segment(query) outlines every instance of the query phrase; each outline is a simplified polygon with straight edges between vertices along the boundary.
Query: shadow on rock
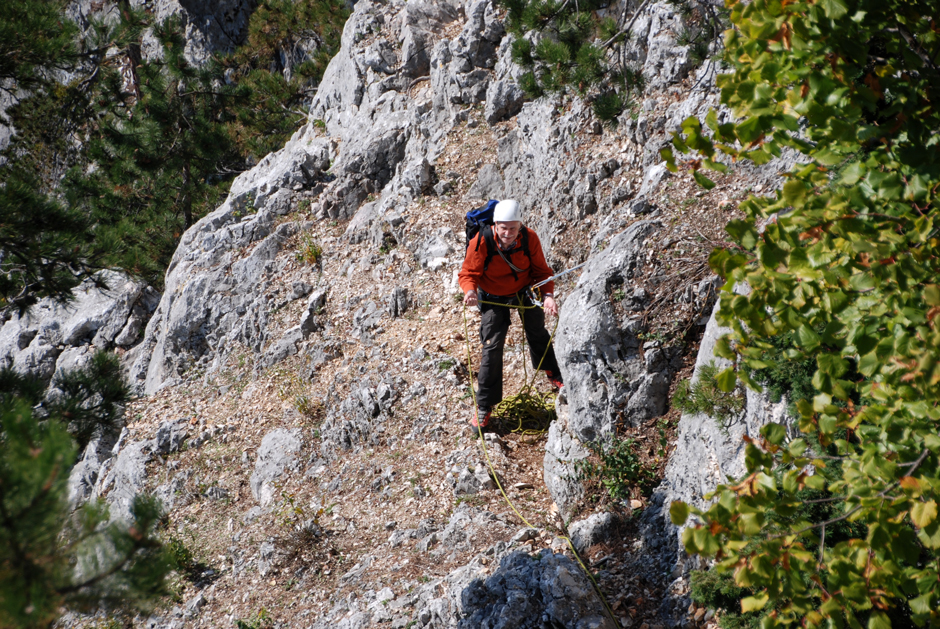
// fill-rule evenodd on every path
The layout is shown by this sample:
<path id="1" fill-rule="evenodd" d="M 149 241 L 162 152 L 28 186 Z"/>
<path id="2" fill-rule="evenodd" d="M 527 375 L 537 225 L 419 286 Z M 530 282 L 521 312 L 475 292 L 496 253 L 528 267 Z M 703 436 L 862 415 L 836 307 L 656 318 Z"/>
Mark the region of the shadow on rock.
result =
<path id="1" fill-rule="evenodd" d="M 563 555 L 544 551 L 534 557 L 520 550 L 505 556 L 493 574 L 485 579 L 474 579 L 461 593 L 460 598 L 463 616 L 458 625 L 459 629 L 550 629 L 573 628 L 580 629 L 612 629 L 616 626 L 605 613 L 603 604 L 586 576 L 574 561 Z"/>

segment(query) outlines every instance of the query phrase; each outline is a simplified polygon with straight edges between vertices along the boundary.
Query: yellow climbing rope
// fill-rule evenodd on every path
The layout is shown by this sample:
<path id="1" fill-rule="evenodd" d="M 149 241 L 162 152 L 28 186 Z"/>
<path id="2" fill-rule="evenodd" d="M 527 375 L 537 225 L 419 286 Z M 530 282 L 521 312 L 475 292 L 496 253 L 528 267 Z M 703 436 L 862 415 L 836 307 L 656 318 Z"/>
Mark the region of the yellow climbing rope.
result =
<path id="1" fill-rule="evenodd" d="M 524 377 L 524 385 L 517 394 L 505 398 L 493 408 L 493 415 L 515 426 L 509 432 L 525 435 L 537 435 L 547 432 L 550 424 L 556 417 L 555 406 L 556 395 L 551 392 L 540 393 L 534 386 L 535 378 L 539 371 L 557 330 L 558 322 L 557 318 L 545 350 L 531 378 L 529 378 L 525 353 L 526 338 L 523 332 L 522 350 Z M 495 302 L 481 301 L 479 303 L 518 309 L 524 327 L 525 311 L 539 307 L 535 305 L 526 306 L 521 298 L 517 296 L 518 304 L 507 304 Z M 464 311 L 465 331 L 467 335 L 468 369 L 471 374 L 469 334 L 465 306 Z M 475 392 L 473 390 L 474 404 L 476 403 Z"/>
<path id="2" fill-rule="evenodd" d="M 554 403 L 555 394 L 532 394 L 531 390 L 534 378 L 530 382 L 526 371 L 526 383 L 520 393 L 505 399 L 494 408 L 494 414 L 505 417 L 504 413 L 511 413 L 510 417 L 520 417 L 517 429 L 512 431 L 525 434 L 546 432 L 551 421 L 555 418 Z M 560 527 L 563 533 L 559 538 L 565 540 L 578 564 L 591 583 L 593 588 L 600 598 L 610 619 L 616 628 L 621 626 L 594 576 L 585 564 L 574 546 L 564 522 L 559 514 Z M 490 458 L 481 427 L 477 425 L 477 432 L 491 475 L 504 500 L 515 514 L 528 528 L 538 529 L 521 514 L 507 494 L 500 481 Z M 471 347 L 466 305 L 464 305 L 463 313 L 467 351 L 467 367 L 472 379 Z M 548 399 L 552 402 L 549 419 L 544 425 L 539 423 L 537 428 L 525 429 L 525 421 L 545 417 L 541 412 L 548 407 Z M 520 300 L 520 305 L 511 305 L 489 302 L 478 302 L 520 309 L 520 318 L 524 317 L 524 311 L 538 306 L 524 306 Z M 535 371 L 536 375 L 554 338 L 558 323 L 557 318 L 549 343 Z M 476 409 L 476 394 L 471 380 L 470 387 L 473 398 L 474 409 Z M 525 356 L 525 335 L 523 334 L 523 358 Z"/>

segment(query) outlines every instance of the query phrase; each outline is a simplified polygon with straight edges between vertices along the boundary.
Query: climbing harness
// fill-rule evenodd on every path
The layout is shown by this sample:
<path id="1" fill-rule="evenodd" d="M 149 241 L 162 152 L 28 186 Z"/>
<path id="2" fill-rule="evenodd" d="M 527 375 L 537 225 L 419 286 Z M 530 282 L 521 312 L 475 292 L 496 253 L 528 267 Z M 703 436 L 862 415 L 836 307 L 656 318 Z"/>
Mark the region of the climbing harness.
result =
<path id="1" fill-rule="evenodd" d="M 505 399 L 494 408 L 494 413 L 500 415 L 504 412 L 516 413 L 518 409 L 520 417 L 526 414 L 534 415 L 532 409 L 540 407 L 547 410 L 549 403 L 554 401 L 554 394 L 531 393 L 534 377 L 529 383 L 525 359 L 523 365 L 526 383 L 518 395 Z M 591 583 L 593 588 L 601 600 L 610 619 L 618 629 L 622 626 L 615 616 L 612 609 L 594 576 L 587 567 L 575 548 L 562 518 L 558 515 L 559 527 L 564 535 L 558 536 L 565 541 L 580 567 Z M 508 496 L 500 481 L 490 458 L 482 430 L 482 426 L 478 425 L 477 431 L 490 473 L 505 502 L 521 521 L 529 528 L 538 529 L 522 515 Z M 518 427 L 512 431 L 524 434 L 541 434 L 547 431 L 548 425 L 553 418 L 554 412 L 549 410 L 548 422 L 541 428 L 542 424 L 537 424 L 538 428 L 528 429 L 524 427 L 524 421 L 520 418 Z M 472 374 L 471 350 L 469 328 L 466 304 L 463 313 L 467 351 L 467 371 Z M 519 309 L 521 319 L 525 310 L 540 306 L 526 306 L 518 296 L 519 305 L 490 302 L 478 302 Z M 537 374 L 557 331 L 558 321 L 557 318 L 545 352 L 540 360 L 535 372 Z M 554 276 L 531 288 L 535 288 L 554 278 L 579 268 L 582 264 Z M 473 398 L 474 407 L 476 407 L 476 393 L 471 382 L 470 387 Z M 523 357 L 525 344 L 525 334 L 523 334 Z"/>
<path id="2" fill-rule="evenodd" d="M 526 435 L 539 434 L 546 432 L 550 423 L 554 417 L 554 394 L 550 392 L 541 393 L 534 389 L 534 379 L 544 361 L 558 326 L 557 319 L 545 350 L 530 381 L 528 373 L 527 361 L 523 360 L 524 378 L 525 384 L 517 395 L 505 398 L 493 408 L 494 414 L 504 419 L 516 422 L 516 426 L 510 432 Z M 517 304 L 499 301 L 478 300 L 478 303 L 506 307 L 518 310 L 524 326 L 525 311 L 539 307 L 533 299 L 533 305 L 526 305 L 518 293 L 515 297 Z M 522 352 L 524 357 L 526 340 L 523 333 Z M 469 368 L 470 344 L 467 336 L 468 366 Z M 466 309 L 464 307 L 464 323 L 467 330 Z M 474 403 L 476 394 L 474 390 Z"/>

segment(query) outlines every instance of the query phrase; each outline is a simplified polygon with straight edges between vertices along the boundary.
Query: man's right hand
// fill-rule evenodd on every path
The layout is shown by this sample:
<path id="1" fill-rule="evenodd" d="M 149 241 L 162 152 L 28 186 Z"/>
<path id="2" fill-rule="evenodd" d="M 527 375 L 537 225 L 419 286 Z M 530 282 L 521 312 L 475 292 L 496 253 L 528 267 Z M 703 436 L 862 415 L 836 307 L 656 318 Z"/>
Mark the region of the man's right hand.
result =
<path id="1" fill-rule="evenodd" d="M 478 306 L 478 296 L 476 290 L 470 290 L 465 293 L 464 302 L 465 306 L 470 307 Z"/>

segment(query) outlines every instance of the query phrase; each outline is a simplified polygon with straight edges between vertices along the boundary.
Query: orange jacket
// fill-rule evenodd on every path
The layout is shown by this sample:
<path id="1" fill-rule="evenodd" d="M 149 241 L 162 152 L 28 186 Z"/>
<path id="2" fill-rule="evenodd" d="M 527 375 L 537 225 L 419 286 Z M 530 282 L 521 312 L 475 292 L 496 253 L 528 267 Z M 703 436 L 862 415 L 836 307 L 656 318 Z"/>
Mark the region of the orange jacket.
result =
<path id="1" fill-rule="evenodd" d="M 528 233 L 528 247 L 531 260 L 521 248 L 514 252 L 509 258 L 513 265 L 522 270 L 518 275 L 518 280 L 514 278 L 512 270 L 498 253 L 494 254 L 485 273 L 483 269 L 487 253 L 487 245 L 481 230 L 476 238 L 468 244 L 462 268 L 458 275 L 458 281 L 461 288 L 465 293 L 478 287 L 489 294 L 500 296 L 511 296 L 529 286 L 552 276 L 553 272 L 546 262 L 539 239 L 534 230 L 523 227 Z M 543 293 L 554 293 L 554 282 L 549 282 L 540 288 Z M 521 241 L 521 232 L 514 246 L 519 248 Z M 495 233 L 493 238 L 498 242 Z"/>

